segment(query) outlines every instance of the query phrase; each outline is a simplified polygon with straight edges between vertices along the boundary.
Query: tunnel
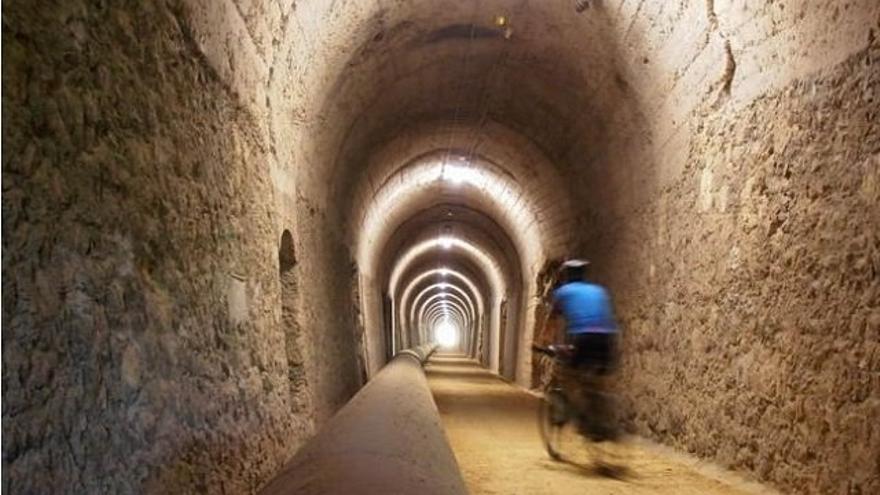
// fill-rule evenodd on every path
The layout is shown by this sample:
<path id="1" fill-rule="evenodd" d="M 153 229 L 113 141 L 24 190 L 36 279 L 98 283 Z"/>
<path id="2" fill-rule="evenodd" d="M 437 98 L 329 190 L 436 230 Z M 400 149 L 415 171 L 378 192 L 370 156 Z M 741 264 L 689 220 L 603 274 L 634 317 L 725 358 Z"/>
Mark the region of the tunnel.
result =
<path id="1" fill-rule="evenodd" d="M 126 2 L 5 2 L 2 8 L 2 485 L 4 493 L 258 493 L 398 358 L 427 345 L 437 348 L 424 366 L 431 404 L 470 493 L 686 493 L 738 493 L 748 483 L 755 492 L 880 494 L 880 63 L 880 4 L 873 0 L 447 0 L 166 0 Z M 552 370 L 531 349 L 550 340 L 549 307 L 558 266 L 572 257 L 591 261 L 589 277 L 611 293 L 620 331 L 620 365 L 615 377 L 622 427 L 655 459 L 680 459 L 675 477 L 645 460 L 632 480 L 597 480 L 555 467 L 531 442 L 535 399 Z"/>

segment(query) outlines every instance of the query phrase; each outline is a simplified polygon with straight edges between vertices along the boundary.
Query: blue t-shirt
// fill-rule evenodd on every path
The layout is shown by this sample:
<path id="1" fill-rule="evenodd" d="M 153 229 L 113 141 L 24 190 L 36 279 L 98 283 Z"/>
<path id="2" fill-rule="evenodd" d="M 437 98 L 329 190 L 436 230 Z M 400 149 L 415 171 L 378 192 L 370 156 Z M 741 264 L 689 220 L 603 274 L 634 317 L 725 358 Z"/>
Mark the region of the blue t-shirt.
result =
<path id="1" fill-rule="evenodd" d="M 610 302 L 610 298 L 606 290 L 601 286 L 584 282 L 571 282 L 563 285 L 554 291 L 554 297 L 557 308 L 561 311 L 566 321 L 568 334 L 589 333 L 612 333 L 616 331 L 616 327 Z"/>

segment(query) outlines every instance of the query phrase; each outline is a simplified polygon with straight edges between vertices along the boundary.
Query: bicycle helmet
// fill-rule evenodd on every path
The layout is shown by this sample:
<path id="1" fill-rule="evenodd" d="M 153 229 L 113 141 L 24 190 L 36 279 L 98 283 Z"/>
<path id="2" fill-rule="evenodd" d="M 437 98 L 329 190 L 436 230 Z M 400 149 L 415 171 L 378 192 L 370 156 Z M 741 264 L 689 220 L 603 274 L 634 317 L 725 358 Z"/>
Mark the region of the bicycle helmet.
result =
<path id="1" fill-rule="evenodd" d="M 583 279 L 585 275 L 587 267 L 590 265 L 589 261 L 581 259 L 570 259 L 563 263 L 560 268 L 560 274 L 563 275 L 565 280 L 570 281 L 574 281 Z"/>
<path id="2" fill-rule="evenodd" d="M 584 268 L 590 265 L 590 263 L 588 260 L 578 259 L 571 259 L 566 261 L 561 265 L 563 270 L 571 269 Z"/>

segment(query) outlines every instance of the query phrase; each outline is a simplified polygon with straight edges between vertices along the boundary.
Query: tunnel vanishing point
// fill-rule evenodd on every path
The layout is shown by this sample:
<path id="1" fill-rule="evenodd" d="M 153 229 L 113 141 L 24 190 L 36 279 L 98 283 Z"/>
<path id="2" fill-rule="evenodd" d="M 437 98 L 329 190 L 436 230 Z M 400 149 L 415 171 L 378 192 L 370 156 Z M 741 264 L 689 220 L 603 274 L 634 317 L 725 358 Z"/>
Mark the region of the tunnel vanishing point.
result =
<path id="1" fill-rule="evenodd" d="M 559 262 L 574 255 L 592 260 L 591 276 L 612 292 L 623 338 L 619 382 L 623 423 L 631 433 L 721 465 L 787 493 L 880 494 L 880 3 L 874 0 L 346 0 L 156 0 L 137 2 L 66 0 L 47 2 L 6 1 L 2 7 L 2 481 L 3 493 L 255 493 L 265 486 L 350 398 L 401 350 L 438 342 L 520 387 L 535 388 L 545 371 L 529 349 L 542 335 L 547 291 Z"/>

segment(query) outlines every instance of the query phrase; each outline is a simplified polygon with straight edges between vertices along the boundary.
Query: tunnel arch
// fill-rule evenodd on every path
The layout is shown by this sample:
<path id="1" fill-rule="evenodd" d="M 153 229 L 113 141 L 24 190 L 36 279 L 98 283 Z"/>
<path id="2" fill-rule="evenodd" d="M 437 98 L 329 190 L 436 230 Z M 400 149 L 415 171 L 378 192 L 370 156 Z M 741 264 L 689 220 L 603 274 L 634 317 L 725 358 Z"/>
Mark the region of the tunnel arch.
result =
<path id="1" fill-rule="evenodd" d="M 325 27 L 348 25 L 350 37 L 342 42 L 315 39 L 309 49 L 325 55 L 320 64 L 302 65 L 303 46 L 278 54 L 300 84 L 287 84 L 284 70 L 277 76 L 279 94 L 287 95 L 270 111 L 276 121 L 289 121 L 292 114 L 303 145 L 277 138 L 284 160 L 309 164 L 295 178 L 304 189 L 325 191 L 313 200 L 320 206 L 328 204 L 327 215 L 346 225 L 346 242 L 362 272 L 363 321 L 372 373 L 393 350 L 386 349 L 386 292 L 376 258 L 388 257 L 384 233 L 405 222 L 406 213 L 444 203 L 461 204 L 489 214 L 515 243 L 522 280 L 515 296 L 507 297 L 517 348 L 528 348 L 535 321 L 535 278 L 547 259 L 555 259 L 576 252 L 588 233 L 575 220 L 587 206 L 570 203 L 591 177 L 584 171 L 599 161 L 609 146 L 608 127 L 623 122 L 629 130 L 639 125 L 639 100 L 630 94 L 614 40 L 608 33 L 608 13 L 601 8 L 587 16 L 567 16 L 562 1 L 530 5 L 493 1 L 438 10 L 436 5 L 397 5 L 390 9 L 342 7 Z M 422 184 L 421 193 L 411 190 L 406 200 L 393 202 L 402 217 L 397 219 L 376 194 L 404 200 L 390 193 L 393 182 L 416 185 L 420 178 L 399 180 L 423 166 L 426 157 L 462 157 L 477 163 L 480 176 L 497 170 L 492 184 L 529 184 L 524 193 L 495 204 L 477 190 L 455 194 Z M 530 353 L 520 352 L 521 360 L 510 364 L 522 384 L 528 382 Z M 461 38 L 462 25 L 482 33 L 477 39 Z M 332 198 L 355 198 L 352 207 L 335 207 Z M 499 15 L 510 21 L 504 27 L 492 25 Z M 286 34 L 295 42 L 304 34 L 293 29 Z M 507 211 L 517 211 L 517 217 L 505 217 Z M 376 233 L 364 239 L 360 232 Z"/>
<path id="2" fill-rule="evenodd" d="M 537 135 L 547 149 L 567 149 L 552 145 L 548 135 L 556 134 L 558 138 L 576 135 L 575 128 L 560 133 L 572 121 L 583 128 L 595 124 L 595 120 L 572 114 L 570 108 L 589 108 L 582 94 L 592 95 L 594 104 L 612 108 L 614 104 L 595 97 L 611 78 L 616 54 L 601 13 L 589 16 L 565 16 L 562 2 L 551 2 L 514 8 L 503 2 L 487 2 L 471 9 L 458 7 L 439 11 L 423 5 L 413 11 L 409 5 L 378 12 L 360 11 L 356 17 L 372 19 L 351 32 L 348 48 L 334 47 L 337 51 L 323 64 L 305 72 L 319 80 L 339 81 L 335 87 L 323 88 L 326 96 L 310 95 L 309 101 L 316 103 L 315 110 L 305 115 L 333 115 L 330 120 L 358 122 L 335 137 L 335 143 L 369 141 L 354 134 L 369 135 L 379 119 L 388 122 L 387 115 L 411 115 L 410 119 L 399 120 L 395 124 L 423 121 L 431 114 L 466 116 L 484 114 L 487 103 L 493 108 L 517 108 L 516 112 L 509 111 L 504 117 L 518 123 L 523 135 Z M 514 34 L 509 40 L 502 37 L 486 38 L 474 43 L 467 39 L 449 38 L 432 43 L 422 43 L 428 33 L 456 23 L 456 19 L 467 18 L 474 26 L 489 25 L 497 14 L 507 14 Z M 413 105 L 417 85 L 419 93 L 434 93 L 433 105 L 444 102 L 459 102 L 456 107 L 441 109 Z M 531 132 L 525 121 L 545 123 L 552 114 L 560 115 L 556 127 Z M 531 104 L 524 110 L 521 102 L 551 102 L 546 108 Z M 536 82 L 511 86 L 507 81 L 530 79 Z M 557 88 L 591 88 L 575 94 Z M 528 93 L 536 88 L 556 88 L 553 92 Z M 343 24 L 353 19 L 343 15 L 333 20 Z M 376 30 L 390 31 L 377 42 Z M 395 94 L 395 100 L 381 99 L 386 94 Z M 521 118 L 530 113 L 544 118 Z M 450 83 L 450 76 L 466 82 Z M 381 128 L 380 133 L 390 135 L 393 131 Z M 394 51 L 399 46 L 409 46 L 408 50 Z M 605 115 L 609 113 L 598 110 L 591 115 Z M 538 54 L 556 53 L 551 59 Z M 433 92 L 425 87 L 426 82 L 433 86 Z M 378 75 L 371 79 L 360 74 Z M 294 50 L 292 62 L 298 64 Z M 445 92 L 434 88 L 451 88 Z M 594 137 L 596 132 L 585 133 Z"/>
<path id="3" fill-rule="evenodd" d="M 876 312 L 877 114 L 880 3 L 873 0 L 786 2 L 500 0 L 449 2 L 184 0 L 169 2 L 79 2 L 67 9 L 38 2 L 7 2 L 3 9 L 3 146 L 3 391 L 4 492 L 255 492 L 274 471 L 363 386 L 362 367 L 376 373 L 393 355 L 393 315 L 410 319 L 401 334 L 415 344 L 444 311 L 466 323 L 467 303 L 413 300 L 431 277 L 402 292 L 433 264 L 462 271 L 476 288 L 456 283 L 483 312 L 463 343 L 483 367 L 500 354 L 499 372 L 525 386 L 535 385 L 527 347 L 541 311 L 548 263 L 575 253 L 594 260 L 595 278 L 613 292 L 625 350 L 621 370 L 629 424 L 634 431 L 744 469 L 791 491 L 879 493 L 872 417 L 880 417 L 874 371 Z M 449 225 L 478 250 L 409 252 Z M 431 161 L 451 162 L 445 187 L 415 177 Z"/>
<path id="4" fill-rule="evenodd" d="M 387 185 L 376 190 L 358 231 L 376 233 L 367 237 L 361 237 L 357 251 L 360 259 L 371 260 L 386 242 L 386 238 L 410 213 L 441 202 L 450 202 L 463 205 L 486 213 L 509 234 L 523 258 L 524 267 L 534 266 L 541 259 L 544 249 L 540 242 L 547 237 L 542 234 L 542 228 L 534 209 L 524 206 L 519 210 L 511 207 L 524 196 L 522 189 L 493 167 L 483 166 L 481 160 L 475 160 L 473 165 L 458 164 L 445 162 L 443 153 L 432 153 L 400 170 L 396 179 L 392 178 Z M 465 176 L 460 182 L 452 182 L 443 175 L 452 170 Z"/>
<path id="5" fill-rule="evenodd" d="M 375 188 L 393 173 L 419 156 L 460 154 L 487 162 L 479 168 L 506 167 L 506 178 L 522 179 L 537 174 L 541 188 L 536 188 L 525 202 L 512 200 L 493 215 L 517 244 L 523 279 L 521 297 L 509 298 L 513 315 L 517 315 L 517 347 L 527 347 L 534 318 L 534 278 L 546 259 L 564 256 L 583 240 L 572 214 L 580 208 L 563 206 L 583 182 L 583 175 L 574 172 L 606 149 L 606 124 L 610 121 L 630 120 L 638 100 L 626 96 L 622 86 L 607 85 L 615 76 L 616 47 L 602 37 L 607 27 L 600 14 L 573 18 L 559 14 L 559 5 L 510 5 L 503 2 L 491 2 L 462 9 L 458 7 L 423 17 L 425 10 L 401 6 L 385 11 L 359 11 L 352 17 L 335 18 L 328 25 L 356 18 L 372 20 L 355 28 L 345 45 L 334 44 L 322 66 L 310 67 L 304 80 L 334 81 L 331 93 L 319 94 L 292 88 L 295 93 L 308 96 L 295 112 L 302 117 L 304 136 L 322 132 L 314 146 L 291 151 L 292 159 L 324 164 L 300 177 L 305 185 L 330 184 L 326 198 L 355 196 L 355 208 L 330 210 L 349 226 L 348 242 L 365 277 L 364 316 L 372 355 L 388 355 L 382 348 L 384 290 L 373 265 L 357 237 L 367 222 L 356 220 L 369 214 L 372 194 L 363 185 Z M 465 19 L 476 28 L 490 24 L 501 13 L 512 22 L 495 37 L 483 37 L 477 42 L 439 33 Z M 444 195 L 436 189 L 409 200 L 399 211 L 429 207 Z M 493 214 L 492 206 L 463 196 L 446 196 L 448 202 L 469 204 L 476 209 Z M 521 209 L 523 221 L 499 221 L 504 210 L 512 206 Z M 524 381 L 529 367 L 527 353 L 521 353 L 525 360 L 514 364 Z M 372 251 L 383 252 L 385 242 L 371 238 Z M 410 46 L 393 58 L 387 55 L 392 46 Z M 288 55 L 293 71 L 300 64 L 293 49 Z M 557 209 L 534 206 L 553 197 Z M 539 224 L 543 231 L 517 237 L 517 232 L 533 230 Z M 511 166 L 516 161 L 536 164 L 532 168 Z M 388 217 L 386 209 L 374 208 L 385 221 Z M 432 94 L 430 101 L 419 95 Z"/>
<path id="6" fill-rule="evenodd" d="M 413 295 L 419 291 L 419 287 L 435 284 L 439 281 L 443 281 L 448 277 L 455 280 L 461 284 L 460 288 L 469 293 L 470 298 L 477 302 L 477 314 L 485 314 L 486 300 L 481 297 L 484 293 L 473 279 L 460 269 L 446 268 L 432 268 L 425 270 L 419 271 L 404 287 L 399 296 L 397 305 L 400 309 L 399 318 L 403 321 L 407 321 L 407 315 L 410 311 L 413 303 Z M 413 328 L 407 328 L 407 332 L 412 332 Z"/>
<path id="7" fill-rule="evenodd" d="M 457 250 L 461 250 L 463 255 L 477 263 L 487 275 L 492 286 L 503 290 L 508 284 L 501 270 L 501 265 L 496 257 L 486 252 L 481 244 L 477 244 L 469 239 L 447 234 L 438 236 L 415 242 L 410 245 L 403 253 L 398 255 L 394 266 L 389 277 L 388 285 L 391 292 L 395 292 L 402 273 L 411 263 L 417 263 L 420 258 L 434 256 L 438 253 L 455 255 Z"/>
<path id="8" fill-rule="evenodd" d="M 692 139 L 705 142 L 704 125 L 712 124 L 717 113 L 737 114 L 770 85 L 785 86 L 789 81 L 833 63 L 816 61 L 796 41 L 806 32 L 824 40 L 830 38 L 817 27 L 831 17 L 826 7 L 787 14 L 762 6 L 745 14 L 734 12 L 738 6 L 698 2 L 676 4 L 669 2 L 593 2 L 594 8 L 579 12 L 570 1 L 518 2 L 491 1 L 439 10 L 438 6 L 417 2 L 393 6 L 348 6 L 326 17 L 327 30 L 347 33 L 347 40 L 309 36 L 323 29 L 294 27 L 289 32 L 297 47 L 280 56 L 299 77 L 291 88 L 301 106 L 292 105 L 308 136 L 321 136 L 322 142 L 300 152 L 319 171 L 308 171 L 306 181 L 333 191 L 351 191 L 346 185 L 352 170 L 360 170 L 381 143 L 411 126 L 430 121 L 466 121 L 478 128 L 486 121 L 496 121 L 533 141 L 560 171 L 573 197 L 591 195 L 576 206 L 580 223 L 574 226 L 584 238 L 574 251 L 602 257 L 604 275 L 634 296 L 623 304 L 638 314 L 639 298 L 671 286 L 674 282 L 652 274 L 673 271 L 674 262 L 639 253 L 641 243 L 668 242 L 668 218 L 687 209 L 656 198 L 672 196 L 670 189 L 690 190 L 688 179 L 670 179 L 707 165 L 686 157 Z M 535 309 L 537 293 L 531 279 L 537 274 L 526 271 L 522 302 L 511 305 Z M 653 228 L 605 228 L 628 215 L 646 217 Z M 856 50 L 851 42 L 846 50 L 832 50 L 819 43 L 818 52 L 837 63 Z M 492 34 L 492 19 L 500 13 L 510 19 L 509 26 Z M 474 44 L 461 25 L 482 33 Z M 640 328 L 651 328 L 650 318 L 635 317 Z M 793 31 L 781 34 L 770 26 L 793 25 Z M 788 56 L 767 53 L 778 43 Z M 786 16 L 799 14 L 808 18 L 802 25 Z M 859 8 L 874 20 L 876 6 Z M 313 64 L 312 52 L 321 53 L 323 63 Z M 797 69 L 795 60 L 804 62 L 811 69 Z M 549 94 L 545 88 L 564 88 L 557 94 Z"/>
<path id="9" fill-rule="evenodd" d="M 416 295 L 413 299 L 409 317 L 409 322 L 418 321 L 416 313 L 421 313 L 422 308 L 439 298 L 444 298 L 448 297 L 461 304 L 466 311 L 466 315 L 470 321 L 475 321 L 480 316 L 477 312 L 475 303 L 466 292 L 454 284 L 444 283 L 446 284 L 434 284 L 424 289 Z M 445 292 L 447 288 L 456 291 L 456 293 Z"/>
<path id="10" fill-rule="evenodd" d="M 365 179 L 357 192 L 354 210 L 362 215 L 352 217 L 353 244 L 358 245 L 358 257 L 370 257 L 357 233 L 376 227 L 369 217 L 372 211 L 386 212 L 387 208 L 372 206 L 379 202 L 410 196 L 431 196 L 417 189 L 436 186 L 433 196 L 448 195 L 453 199 L 476 205 L 505 229 L 528 264 L 534 265 L 539 252 L 548 248 L 553 255 L 565 247 L 554 247 L 553 242 L 565 244 L 566 238 L 571 236 L 571 209 L 563 180 L 540 150 L 511 130 L 496 124 L 487 125 L 485 129 L 459 124 L 450 126 L 435 123 L 422 125 L 394 138 L 376 151 L 366 166 Z M 479 138 L 479 150 L 469 144 Z M 374 242 L 379 246 L 385 244 L 380 240 Z M 445 130 L 452 133 L 448 136 L 441 133 Z M 474 204 L 471 197 L 479 200 Z"/>
<path id="11" fill-rule="evenodd" d="M 467 295 L 468 299 L 475 301 L 477 315 L 477 330 L 480 334 L 476 335 L 477 347 L 482 350 L 480 360 L 489 365 L 496 353 L 492 351 L 493 339 L 498 338 L 493 330 L 496 326 L 498 309 L 497 300 L 503 296 L 504 287 L 497 287 L 493 285 L 484 267 L 474 260 L 467 257 L 449 258 L 434 258 L 428 253 L 424 253 L 422 257 L 410 264 L 402 274 L 401 281 L 395 294 L 399 296 L 403 293 L 405 286 L 424 273 L 437 268 L 438 264 L 460 271 L 468 276 L 474 283 L 476 291 L 472 288 L 459 286 Z M 433 278 L 423 282 L 416 281 L 416 291 L 417 297 L 426 293 L 425 289 L 431 285 L 437 285 Z M 396 328 L 404 329 L 413 321 L 411 314 L 409 319 L 402 315 L 396 323 Z M 455 284 L 455 280 L 449 277 L 436 279 Z M 402 311 L 413 311 L 411 304 L 409 308 L 400 307 Z M 400 297 L 397 296 L 395 304 L 402 304 Z"/>
<path id="12" fill-rule="evenodd" d="M 467 315 L 463 312 L 463 308 L 455 303 L 443 301 L 439 301 L 431 305 L 426 306 L 420 310 L 421 315 L 420 318 L 426 326 L 426 336 L 432 326 L 436 323 L 438 319 L 454 316 L 454 318 L 462 329 L 469 329 L 471 322 Z M 464 340 L 469 341 L 469 339 Z"/>
<path id="13" fill-rule="evenodd" d="M 416 303 L 416 297 L 425 293 L 425 289 L 432 286 L 437 287 L 443 284 L 454 285 L 459 292 L 464 293 L 466 298 L 474 302 L 476 313 L 480 314 L 485 313 L 487 303 L 486 299 L 491 293 L 482 276 L 471 267 L 461 264 L 438 267 L 429 261 L 423 265 L 413 269 L 401 289 L 395 295 L 399 304 L 401 323 L 409 323 L 408 318 L 412 308 L 407 305 Z"/>
<path id="14" fill-rule="evenodd" d="M 466 337 L 471 331 L 472 322 L 463 320 L 458 308 L 455 304 L 441 303 L 428 310 L 425 321 L 427 339 L 438 346 L 439 352 L 446 353 L 458 351 L 458 354 L 470 356 L 474 346 L 473 341 Z"/>
<path id="15" fill-rule="evenodd" d="M 370 251 L 388 253 L 387 249 L 378 248 L 393 242 L 391 238 L 401 233 L 397 230 L 408 221 L 406 217 L 396 218 L 395 212 L 418 211 L 438 206 L 438 196 L 441 204 L 450 203 L 477 211 L 491 219 L 490 225 L 499 226 L 499 221 L 505 224 L 495 236 L 502 238 L 505 245 L 514 244 L 507 252 L 526 253 L 516 261 L 521 271 L 531 274 L 546 256 L 543 244 L 549 238 L 558 244 L 549 247 L 555 254 L 564 251 L 563 245 L 573 243 L 573 233 L 564 227 L 568 213 L 563 213 L 564 200 L 553 202 L 550 195 L 531 200 L 509 173 L 493 164 L 482 166 L 481 158 L 474 159 L 472 164 L 446 163 L 447 155 L 437 151 L 416 157 L 416 161 L 406 163 L 395 171 L 373 193 L 373 202 L 366 211 L 360 231 L 374 233 L 359 245 L 359 258 L 369 260 L 377 256 Z M 500 329 L 494 324 L 490 324 L 493 346 L 491 360 L 493 369 L 499 369 L 503 358 L 497 354 Z M 518 318 L 508 320 L 521 328 L 507 334 L 525 337 L 527 326 L 520 324 L 527 320 L 526 309 L 517 308 Z M 544 233 L 538 227 L 550 228 L 554 223 L 540 222 L 534 211 L 560 219 L 555 236 Z M 459 180 L 452 181 L 443 175 L 450 170 L 457 172 Z M 497 270 L 490 268 L 488 273 L 495 279 L 494 285 L 499 286 Z M 508 217 L 507 211 L 517 211 L 526 218 Z M 546 202 L 544 207 L 529 206 L 531 201 Z M 522 295 L 507 297 L 512 301 L 525 300 Z M 501 198 L 498 202 L 486 204 L 487 198 Z M 506 366 L 509 372 L 516 365 L 511 363 Z M 500 287 L 494 293 L 500 294 L 506 290 Z M 555 184 L 551 180 L 547 189 L 553 189 Z M 519 287 L 519 283 L 511 282 L 510 287 Z M 374 328 L 384 329 L 385 325 L 374 325 Z M 500 320 L 493 308 L 493 318 Z M 423 189 L 413 188 L 412 185 L 421 185 Z M 511 345 L 504 344 L 507 353 Z M 511 207 L 522 204 L 518 210 Z M 368 266 L 378 263 L 367 261 Z M 472 249 L 472 254 L 480 252 Z"/>
<path id="16" fill-rule="evenodd" d="M 447 294 L 440 292 L 422 301 L 413 300 L 411 313 L 415 313 L 411 320 L 415 322 L 425 330 L 424 334 L 426 335 L 431 326 L 430 322 L 432 314 L 432 309 L 436 307 L 451 307 L 455 308 L 461 320 L 461 328 L 467 331 L 465 340 L 469 343 L 473 340 L 473 345 L 468 345 L 467 348 L 476 347 L 477 333 L 477 326 L 481 315 L 471 313 L 465 300 L 461 299 L 457 295 Z"/>
<path id="17" fill-rule="evenodd" d="M 409 267 L 433 259 L 446 259 L 452 256 L 463 256 L 474 268 L 483 272 L 486 279 L 489 292 L 486 296 L 486 320 L 483 324 L 485 349 L 480 358 L 491 369 L 499 371 L 503 360 L 501 354 L 502 344 L 501 331 L 500 302 L 504 298 L 517 299 L 520 295 L 522 284 L 521 276 L 515 268 L 519 265 L 514 263 L 512 271 L 507 262 L 509 253 L 505 253 L 492 239 L 481 231 L 470 232 L 468 228 L 460 226 L 454 237 L 436 237 L 430 231 L 403 244 L 395 256 L 396 263 L 388 276 L 390 292 L 396 293 L 399 280 Z M 515 320 L 511 319 L 509 323 L 515 326 Z M 505 271 L 501 266 L 508 266 Z M 444 242 L 449 242 L 445 247 Z"/>

